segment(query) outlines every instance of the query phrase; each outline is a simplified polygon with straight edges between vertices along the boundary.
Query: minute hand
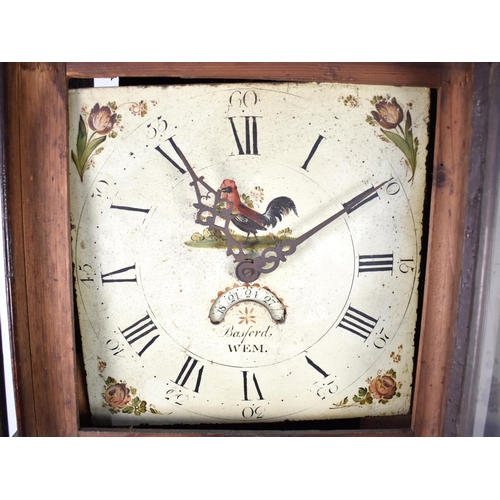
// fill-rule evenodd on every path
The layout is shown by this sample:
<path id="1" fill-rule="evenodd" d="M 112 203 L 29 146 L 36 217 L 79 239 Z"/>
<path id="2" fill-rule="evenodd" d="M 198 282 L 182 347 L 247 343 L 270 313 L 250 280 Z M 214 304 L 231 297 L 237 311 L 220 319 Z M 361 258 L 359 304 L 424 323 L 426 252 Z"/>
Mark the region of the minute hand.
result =
<path id="1" fill-rule="evenodd" d="M 306 232 L 294 240 L 295 246 L 297 246 L 341 216 L 346 213 L 350 213 L 369 200 L 371 195 L 374 195 L 377 191 L 391 180 L 392 178 L 385 181 L 374 187 L 369 188 L 346 203 L 343 203 L 344 208 L 321 223 Z"/>
<path id="2" fill-rule="evenodd" d="M 253 259 L 245 259 L 245 261 L 240 261 L 236 268 L 236 274 L 240 280 L 247 282 L 256 280 L 262 273 L 270 273 L 278 267 L 280 262 L 286 261 L 286 257 L 293 254 L 298 246 L 319 231 L 344 214 L 351 212 L 375 197 L 375 193 L 383 186 L 392 180 L 391 178 L 374 187 L 369 188 L 346 203 L 343 204 L 344 208 L 324 221 L 293 240 L 289 239 L 280 240 L 275 246 L 266 248 L 261 252 L 259 256 Z"/>

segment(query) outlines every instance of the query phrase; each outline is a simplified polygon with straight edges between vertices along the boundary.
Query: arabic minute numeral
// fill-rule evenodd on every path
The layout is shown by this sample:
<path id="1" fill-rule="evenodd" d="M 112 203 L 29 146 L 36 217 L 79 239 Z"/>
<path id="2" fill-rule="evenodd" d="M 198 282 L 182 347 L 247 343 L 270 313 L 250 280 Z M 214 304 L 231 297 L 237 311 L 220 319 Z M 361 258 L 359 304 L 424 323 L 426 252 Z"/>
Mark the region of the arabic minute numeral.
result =
<path id="1" fill-rule="evenodd" d="M 242 417 L 246 419 L 253 419 L 251 418 L 259 419 L 263 418 L 264 414 L 264 408 L 261 406 L 254 407 L 250 406 L 246 406 L 242 411 Z"/>
<path id="2" fill-rule="evenodd" d="M 373 341 L 373 345 L 378 349 L 382 349 L 386 347 L 387 341 L 391 338 L 386 334 L 384 333 L 384 329 L 383 327 L 378 335 L 377 333 L 377 335 Z"/>
<path id="3" fill-rule="evenodd" d="M 148 139 L 152 140 L 161 138 L 163 134 L 167 131 L 168 127 L 167 121 L 162 116 L 158 116 L 155 121 L 148 124 L 146 128 L 146 134 Z"/>
<path id="4" fill-rule="evenodd" d="M 413 258 L 409 259 L 401 259 L 400 262 L 399 269 L 401 273 L 405 274 L 411 271 L 412 273 L 415 269 L 415 262 Z"/>

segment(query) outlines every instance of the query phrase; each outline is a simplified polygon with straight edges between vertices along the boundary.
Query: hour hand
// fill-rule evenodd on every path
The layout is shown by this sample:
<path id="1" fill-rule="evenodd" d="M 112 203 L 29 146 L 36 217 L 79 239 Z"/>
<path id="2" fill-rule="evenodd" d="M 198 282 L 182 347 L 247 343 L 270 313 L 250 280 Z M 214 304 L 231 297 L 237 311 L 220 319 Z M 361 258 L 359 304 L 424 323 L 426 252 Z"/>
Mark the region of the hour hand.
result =
<path id="1" fill-rule="evenodd" d="M 262 251 L 260 255 L 254 259 L 248 259 L 244 262 L 240 262 L 236 269 L 236 274 L 240 280 L 249 282 L 254 281 L 259 277 L 261 273 L 269 273 L 273 271 L 278 267 L 280 262 L 286 261 L 286 257 L 295 253 L 297 247 L 312 236 L 343 215 L 348 214 L 377 197 L 377 191 L 391 180 L 392 178 L 364 191 L 347 202 L 342 204 L 344 208 L 300 236 L 293 240 L 287 239 L 279 241 L 275 246 L 266 248 Z"/>
<path id="2" fill-rule="evenodd" d="M 182 151 L 171 136 L 168 140 L 192 179 L 190 185 L 194 187 L 197 200 L 193 205 L 197 210 L 196 219 L 196 223 L 208 227 L 209 230 L 218 230 L 222 232 L 228 241 L 228 246 L 227 255 L 232 255 L 236 261 L 242 261 L 246 258 L 243 249 L 243 244 L 237 241 L 233 238 L 228 226 L 232 219 L 233 205 L 230 200 L 226 199 L 221 190 L 215 190 L 205 181 L 203 176 L 198 176 Z M 224 221 L 223 225 L 218 224 L 217 221 Z"/>
<path id="3" fill-rule="evenodd" d="M 206 206 L 203 201 L 207 199 L 211 196 L 217 198 L 218 192 L 214 189 L 207 183 L 204 181 L 204 177 L 202 175 L 201 177 L 197 175 L 182 151 L 177 145 L 172 137 L 168 139 L 168 140 L 174 150 L 182 162 L 190 176 L 192 180 L 191 184 L 194 188 L 196 193 L 197 199 L 199 205 Z M 202 195 L 202 188 L 205 190 L 206 194 Z M 165 154 L 166 153 L 162 153 L 171 161 Z M 180 167 L 176 167 L 180 170 Z M 215 202 L 214 206 L 217 204 Z"/>

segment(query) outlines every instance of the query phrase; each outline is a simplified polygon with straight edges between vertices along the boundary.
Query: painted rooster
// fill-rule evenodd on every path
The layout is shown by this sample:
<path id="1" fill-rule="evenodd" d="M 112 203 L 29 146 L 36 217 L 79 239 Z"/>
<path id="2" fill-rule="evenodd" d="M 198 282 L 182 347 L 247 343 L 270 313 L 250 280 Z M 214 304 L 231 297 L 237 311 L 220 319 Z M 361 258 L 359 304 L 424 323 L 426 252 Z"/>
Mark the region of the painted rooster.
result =
<path id="1" fill-rule="evenodd" d="M 264 231 L 270 226 L 274 227 L 278 222 L 282 220 L 283 216 L 287 215 L 292 211 L 298 216 L 295 204 L 290 198 L 282 196 L 276 198 L 271 201 L 267 207 L 266 211 L 262 214 L 245 205 L 241 200 L 235 182 L 229 179 L 225 179 L 221 185 L 220 189 L 222 198 L 228 200 L 232 205 L 232 216 L 231 220 L 234 225 L 241 230 L 247 233 L 246 243 L 248 241 L 250 233 L 254 235 L 258 242 L 256 231 Z M 229 210 L 229 203 L 225 204 Z"/>

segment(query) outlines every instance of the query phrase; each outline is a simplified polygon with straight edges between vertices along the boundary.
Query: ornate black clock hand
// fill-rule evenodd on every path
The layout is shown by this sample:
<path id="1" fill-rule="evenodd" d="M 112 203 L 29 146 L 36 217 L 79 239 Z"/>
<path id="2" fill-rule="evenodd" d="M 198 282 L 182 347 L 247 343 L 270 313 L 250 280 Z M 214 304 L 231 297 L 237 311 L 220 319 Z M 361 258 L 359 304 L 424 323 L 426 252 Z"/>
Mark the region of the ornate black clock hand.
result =
<path id="1" fill-rule="evenodd" d="M 391 178 L 374 187 L 369 188 L 346 203 L 343 204 L 344 208 L 316 226 L 306 232 L 294 240 L 286 239 L 279 241 L 275 246 L 266 248 L 262 251 L 260 255 L 254 259 L 247 259 L 239 263 L 236 268 L 236 275 L 241 281 L 248 282 L 254 281 L 259 277 L 261 273 L 269 273 L 273 271 L 278 267 L 280 262 L 286 261 L 286 257 L 293 254 L 298 246 L 325 227 L 346 213 L 350 213 L 365 203 L 376 197 L 376 193 L 379 189 L 392 180 Z"/>
<path id="2" fill-rule="evenodd" d="M 206 227 L 210 230 L 219 230 L 226 238 L 228 243 L 226 254 L 233 257 L 235 262 L 244 263 L 247 257 L 244 252 L 242 243 L 235 240 L 232 235 L 228 227 L 231 221 L 231 217 L 233 205 L 230 201 L 226 199 L 222 200 L 220 190 L 215 190 L 205 181 L 203 176 L 198 176 L 183 153 L 172 138 L 167 139 L 186 168 L 186 169 L 193 181 L 189 184 L 194 187 L 196 194 L 197 202 L 192 205 L 197 209 L 197 213 L 195 222 Z M 220 225 L 215 222 L 218 220 L 223 220 L 225 225 Z M 206 190 L 206 194 L 202 194 L 202 188 Z M 211 198 L 208 204 L 205 202 Z"/>

